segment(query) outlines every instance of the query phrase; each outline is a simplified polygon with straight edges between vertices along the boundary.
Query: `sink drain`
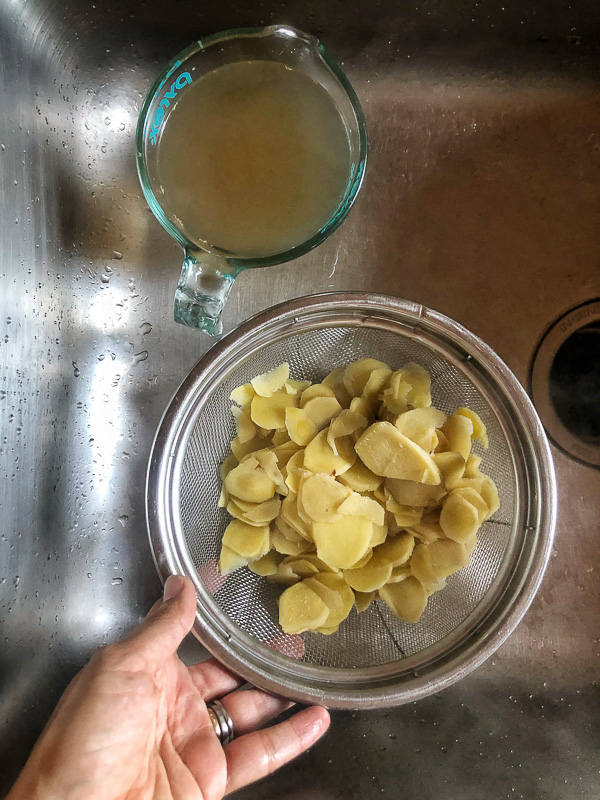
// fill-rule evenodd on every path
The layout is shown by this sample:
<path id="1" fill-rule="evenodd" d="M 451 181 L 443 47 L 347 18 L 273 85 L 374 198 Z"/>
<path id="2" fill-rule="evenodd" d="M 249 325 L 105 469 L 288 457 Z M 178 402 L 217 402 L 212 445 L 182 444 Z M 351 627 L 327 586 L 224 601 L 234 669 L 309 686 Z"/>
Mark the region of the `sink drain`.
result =
<path id="1" fill-rule="evenodd" d="M 596 299 L 574 308 L 559 319 L 546 331 L 535 353 L 531 369 L 531 392 L 534 403 L 549 435 L 559 447 L 569 455 L 588 464 L 600 466 L 600 300 Z"/>

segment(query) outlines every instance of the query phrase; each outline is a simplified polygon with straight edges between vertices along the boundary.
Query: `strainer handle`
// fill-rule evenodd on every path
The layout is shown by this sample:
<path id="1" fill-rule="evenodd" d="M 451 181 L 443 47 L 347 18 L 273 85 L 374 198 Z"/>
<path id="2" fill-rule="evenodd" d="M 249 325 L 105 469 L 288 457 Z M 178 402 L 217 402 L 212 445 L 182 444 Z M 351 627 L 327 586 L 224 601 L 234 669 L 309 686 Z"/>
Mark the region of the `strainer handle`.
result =
<path id="1" fill-rule="evenodd" d="M 212 254 L 199 251 L 192 254 L 186 250 L 181 273 L 176 290 L 174 304 L 174 318 L 176 322 L 202 330 L 212 336 L 221 333 L 220 316 L 235 278 L 239 270 L 225 258 Z"/>

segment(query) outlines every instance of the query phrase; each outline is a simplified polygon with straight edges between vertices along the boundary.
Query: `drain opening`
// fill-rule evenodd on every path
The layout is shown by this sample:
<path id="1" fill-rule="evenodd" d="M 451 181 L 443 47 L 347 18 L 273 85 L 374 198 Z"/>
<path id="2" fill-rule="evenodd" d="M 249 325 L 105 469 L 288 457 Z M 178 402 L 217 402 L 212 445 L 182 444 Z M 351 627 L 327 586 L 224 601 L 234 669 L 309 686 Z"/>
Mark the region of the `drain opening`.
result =
<path id="1" fill-rule="evenodd" d="M 591 444 L 600 445 L 600 323 L 591 323 L 572 333 L 563 343 L 556 354 L 550 370 L 549 383 L 550 398 L 558 416 L 564 426 L 580 439 Z"/>
<path id="2" fill-rule="evenodd" d="M 593 300 L 570 311 L 553 324 L 544 335 L 535 354 L 531 370 L 531 392 L 535 406 L 548 433 L 555 443 L 568 454 L 588 464 L 600 466 L 600 300 Z"/>

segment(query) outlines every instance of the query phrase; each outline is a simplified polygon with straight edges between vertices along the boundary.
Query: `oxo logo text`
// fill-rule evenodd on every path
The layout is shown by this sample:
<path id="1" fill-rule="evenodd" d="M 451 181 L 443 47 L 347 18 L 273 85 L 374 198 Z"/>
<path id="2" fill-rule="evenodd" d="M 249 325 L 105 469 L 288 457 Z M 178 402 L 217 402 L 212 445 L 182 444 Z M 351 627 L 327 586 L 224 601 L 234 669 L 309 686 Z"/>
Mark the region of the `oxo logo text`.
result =
<path id="1" fill-rule="evenodd" d="M 158 107 L 154 113 L 152 121 L 152 127 L 148 135 L 152 144 L 156 144 L 158 139 L 159 132 L 163 122 L 166 108 L 170 107 L 170 102 L 176 98 L 178 90 L 183 89 L 186 85 L 191 84 L 192 80 L 189 72 L 184 72 L 171 84 L 170 89 L 166 91 Z"/>

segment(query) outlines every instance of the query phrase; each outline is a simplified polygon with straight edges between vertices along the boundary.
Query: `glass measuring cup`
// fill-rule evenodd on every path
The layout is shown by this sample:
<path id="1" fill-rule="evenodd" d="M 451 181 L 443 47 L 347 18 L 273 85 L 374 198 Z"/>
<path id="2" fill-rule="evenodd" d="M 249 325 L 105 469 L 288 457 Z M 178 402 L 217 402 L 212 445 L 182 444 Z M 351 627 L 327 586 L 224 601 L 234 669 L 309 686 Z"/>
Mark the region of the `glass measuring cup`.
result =
<path id="1" fill-rule="evenodd" d="M 173 59 L 158 77 L 145 98 L 140 114 L 136 134 L 136 158 L 139 177 L 146 200 L 158 220 L 184 250 L 183 266 L 175 294 L 174 317 L 177 322 L 201 329 L 212 335 L 220 331 L 219 318 L 236 275 L 244 269 L 277 265 L 299 257 L 323 242 L 343 221 L 354 202 L 363 180 L 367 154 L 367 134 L 363 113 L 354 91 L 344 74 L 315 37 L 286 26 L 231 30 L 210 36 L 195 42 Z M 347 134 L 349 159 L 348 175 L 342 197 L 328 220 L 306 240 L 283 251 L 254 257 L 226 250 L 205 238 L 201 230 L 186 230 L 181 220 L 171 209 L 159 177 L 159 159 L 161 136 L 178 99 L 188 86 L 214 70 L 241 61 L 278 62 L 307 76 L 323 88 L 333 103 Z"/>

